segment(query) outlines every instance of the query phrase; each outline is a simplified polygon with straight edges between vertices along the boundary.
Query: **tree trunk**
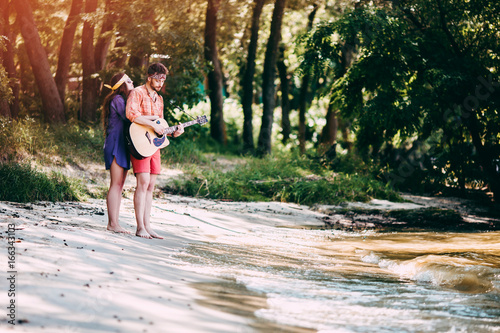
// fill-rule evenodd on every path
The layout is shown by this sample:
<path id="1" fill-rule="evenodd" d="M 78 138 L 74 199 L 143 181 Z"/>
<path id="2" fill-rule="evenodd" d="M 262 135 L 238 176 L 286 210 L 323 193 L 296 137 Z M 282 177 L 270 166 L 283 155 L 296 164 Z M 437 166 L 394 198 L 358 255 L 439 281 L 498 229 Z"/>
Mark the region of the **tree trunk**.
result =
<path id="1" fill-rule="evenodd" d="M 68 18 L 67 18 L 61 42 L 59 53 L 58 63 L 55 80 L 61 100 L 64 105 L 65 99 L 65 95 L 69 72 L 71 59 L 71 50 L 72 52 L 76 28 L 79 22 L 82 8 L 83 0 L 73 0 Z"/>
<path id="2" fill-rule="evenodd" d="M 0 100 L 0 116 L 9 118 L 13 118 L 12 117 L 8 100 L 2 100 L 4 99 Z"/>
<path id="3" fill-rule="evenodd" d="M 124 68 L 127 62 L 128 57 L 127 52 L 121 51 L 121 55 L 117 56 L 115 61 L 110 64 L 110 66 L 117 68 Z M 117 49 L 121 50 L 125 49 L 126 45 L 127 45 L 126 41 L 124 37 L 118 33 L 116 39 L 116 41 L 114 47 L 115 52 Z"/>
<path id="4" fill-rule="evenodd" d="M 278 54 L 278 48 L 281 37 L 281 29 L 286 0 L 276 0 L 275 7 L 274 7 L 270 34 L 266 50 L 263 74 L 262 94 L 263 96 L 263 109 L 262 122 L 258 142 L 257 152 L 260 156 L 271 153 L 271 141 L 274 109 L 275 105 L 275 90 L 274 83 L 276 71 L 276 65 Z"/>
<path id="5" fill-rule="evenodd" d="M 17 48 L 18 68 L 20 87 L 20 91 L 25 93 L 34 91 L 36 88 L 36 83 L 33 76 L 33 72 L 31 67 L 29 58 L 26 49 L 25 43 L 20 43 Z M 20 28 L 20 20 L 18 16 L 15 25 Z"/>
<path id="6" fill-rule="evenodd" d="M 254 4 L 252 20 L 250 42 L 248 46 L 247 62 L 242 81 L 242 104 L 244 116 L 243 131 L 243 148 L 244 152 L 254 151 L 253 130 L 253 113 L 252 109 L 253 101 L 253 82 L 255 71 L 255 65 L 256 53 L 258 45 L 258 39 L 260 22 L 260 18 L 265 0 L 255 0 Z"/>
<path id="7" fill-rule="evenodd" d="M 306 131 L 307 94 L 309 86 L 310 75 L 306 73 L 302 78 L 299 96 L 299 122 L 298 127 L 299 149 L 300 153 L 303 154 L 305 153 Z"/>
<path id="8" fill-rule="evenodd" d="M 341 132 L 344 145 L 348 152 L 351 152 L 353 148 L 353 143 L 349 139 L 350 134 L 351 122 L 342 118 L 338 118 L 337 120 L 338 122 L 338 126 Z"/>
<path id="9" fill-rule="evenodd" d="M 96 44 L 95 51 L 95 60 L 96 70 L 99 71 L 103 70 L 105 67 L 108 53 L 112 38 L 112 33 L 116 17 L 113 13 L 111 0 L 106 0 L 105 7 L 106 5 L 106 13 L 103 25 L 102 25 L 98 40 Z"/>
<path id="10" fill-rule="evenodd" d="M 307 101 L 307 96 L 309 85 L 310 78 L 310 74 L 306 73 L 302 79 L 300 90 L 299 99 L 299 149 L 302 154 L 305 153 L 306 131 L 306 123 Z M 308 30 L 312 29 L 314 19 L 320 4 L 315 3 L 313 9 L 308 17 L 308 24 L 307 26 Z"/>
<path id="11" fill-rule="evenodd" d="M 281 121 L 282 131 L 283 138 L 282 139 L 283 144 L 286 144 L 289 139 L 291 133 L 290 114 L 290 103 L 289 96 L 290 80 L 288 74 L 288 70 L 284 60 L 285 45 L 280 45 L 280 54 L 279 59 L 277 65 L 278 70 L 281 84 L 281 94 L 282 96 L 281 101 L 282 117 Z"/>
<path id="12" fill-rule="evenodd" d="M 97 101 L 98 91 L 98 79 L 94 77 L 96 70 L 94 44 L 94 23 L 87 20 L 84 24 L 82 32 L 82 42 L 81 46 L 83 78 L 82 87 L 82 102 L 80 118 L 83 122 L 93 122 L 96 118 Z M 86 0 L 85 5 L 85 13 L 90 14 L 95 13 L 97 6 L 97 0 Z"/>
<path id="13" fill-rule="evenodd" d="M 210 121 L 211 135 L 216 141 L 222 144 L 226 144 L 227 139 L 226 136 L 225 125 L 223 117 L 222 72 L 218 57 L 217 44 L 217 14 L 221 0 L 208 0 L 208 4 L 207 8 L 206 17 L 205 34 L 204 32 L 205 44 L 204 53 L 205 59 L 212 67 L 207 76 L 208 84 L 209 96 L 211 103 L 211 117 Z"/>
<path id="14" fill-rule="evenodd" d="M 333 102 L 334 98 L 332 95 L 329 105 L 326 117 L 326 123 L 324 128 L 323 128 L 319 143 L 318 152 L 322 154 L 330 149 L 336 149 L 332 146 L 336 143 L 336 138 L 340 121 L 338 118 L 339 116 L 339 112 L 333 109 Z M 343 77 L 353 62 L 355 49 L 357 44 L 357 40 L 352 40 L 345 43 L 342 48 L 342 57 L 341 63 L 342 69 L 339 74 L 339 77 Z M 347 128 L 343 128 L 344 141 L 348 139 L 347 133 Z M 342 124 L 346 125 L 345 122 Z"/>
<path id="15" fill-rule="evenodd" d="M 0 36 L 7 36 L 9 29 L 9 4 L 8 0 L 0 0 Z M 10 107 L 8 100 L 2 99 L 0 102 L 0 116 L 10 118 L 12 118 Z M 7 51 L 4 51 L 3 48 L 4 44 L 1 42 L 9 43 L 10 41 L 6 39 L 2 39 L 0 43 L 0 53 L 1 59 L 4 59 L 2 64 L 5 68 L 5 60 L 6 55 Z M 1 69 L 3 72 L 3 68 L 0 68 Z"/>
<path id="16" fill-rule="evenodd" d="M 9 105 L 7 102 L 8 110 L 6 108 L 5 111 L 10 117 L 17 118 L 19 113 L 19 98 L 20 84 L 17 75 L 14 60 L 14 47 L 11 41 L 15 40 L 15 35 L 11 30 L 9 20 L 11 5 L 8 0 L 0 0 L 0 11 L 3 10 L 0 16 L 0 21 L 3 17 L 3 32 L 1 29 L 0 32 L 9 39 L 5 40 L 6 45 L 2 55 L 3 59 L 3 65 L 7 73 L 10 80 L 10 86 L 12 90 L 13 98 Z"/>
<path id="17" fill-rule="evenodd" d="M 14 3 L 18 16 L 22 35 L 25 42 L 27 52 L 35 78 L 42 100 L 43 112 L 46 121 L 52 123 L 62 123 L 66 122 L 64 111 L 64 107 L 60 98 L 55 81 L 50 70 L 50 66 L 48 60 L 47 55 L 41 43 L 37 28 L 35 24 L 30 3 L 26 0 L 15 0 Z"/>
<path id="18" fill-rule="evenodd" d="M 337 118 L 338 112 L 335 108 L 333 103 L 334 97 L 332 96 L 330 100 L 326 117 L 326 123 L 322 130 L 321 137 L 320 135 L 318 151 L 320 155 L 326 152 L 336 143 L 336 139 L 338 130 L 338 120 Z"/>

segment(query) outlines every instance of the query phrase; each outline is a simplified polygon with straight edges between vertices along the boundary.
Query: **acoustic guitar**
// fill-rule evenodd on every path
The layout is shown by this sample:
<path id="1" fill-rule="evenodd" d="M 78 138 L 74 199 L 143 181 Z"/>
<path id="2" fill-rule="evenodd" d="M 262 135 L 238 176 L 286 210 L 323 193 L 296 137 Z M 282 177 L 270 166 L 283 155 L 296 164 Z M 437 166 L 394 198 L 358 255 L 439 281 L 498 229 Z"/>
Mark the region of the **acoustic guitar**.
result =
<path id="1" fill-rule="evenodd" d="M 167 123 L 163 118 L 152 120 L 166 128 L 166 129 L 163 135 L 159 135 L 150 127 L 133 123 L 129 127 L 126 137 L 128 146 L 131 153 L 136 159 L 143 159 L 152 155 L 159 149 L 166 147 L 170 143 L 166 136 L 177 131 L 178 125 L 169 127 Z M 208 122 L 206 116 L 200 116 L 196 119 L 182 124 L 185 128 L 195 124 L 203 125 Z"/>

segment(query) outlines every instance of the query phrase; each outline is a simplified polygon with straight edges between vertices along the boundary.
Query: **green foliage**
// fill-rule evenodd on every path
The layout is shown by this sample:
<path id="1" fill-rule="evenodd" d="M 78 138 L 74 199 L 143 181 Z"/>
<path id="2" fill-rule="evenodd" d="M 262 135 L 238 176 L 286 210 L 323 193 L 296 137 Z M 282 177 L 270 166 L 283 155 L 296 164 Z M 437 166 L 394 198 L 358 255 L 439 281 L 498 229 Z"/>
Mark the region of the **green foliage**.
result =
<path id="1" fill-rule="evenodd" d="M 5 100 L 9 101 L 12 97 L 12 91 L 10 87 L 8 75 L 2 63 L 0 63 L 0 100 Z M 4 51 L 5 47 L 5 41 L 6 37 L 2 35 L 0 35 L 0 54 Z"/>
<path id="2" fill-rule="evenodd" d="M 348 46 L 358 49 L 355 61 L 349 69 L 332 87 L 332 93 L 343 118 L 352 121 L 356 136 L 356 148 L 365 161 L 385 161 L 388 173 L 398 177 L 398 184 L 407 186 L 418 178 L 438 186 L 457 185 L 463 188 L 466 184 L 483 182 L 498 183 L 498 172 L 487 171 L 500 154 L 500 115 L 497 110 L 500 104 L 499 85 L 495 79 L 500 64 L 499 21 L 500 4 L 496 1 L 440 1 L 414 0 L 386 6 L 363 4 L 358 9 L 346 12 L 338 20 L 320 23 L 303 42 L 306 46 L 302 67 L 304 71 L 316 71 L 326 68 L 336 69 L 341 62 Z M 407 164 L 409 159 L 413 172 L 397 172 Z M 479 163 L 484 168 L 482 173 L 475 172 Z M 418 159 L 411 155 L 420 150 Z"/>
<path id="3" fill-rule="evenodd" d="M 357 154 L 349 153 L 344 155 L 340 154 L 336 156 L 333 160 L 329 161 L 323 161 L 324 164 L 336 172 L 348 174 L 372 175 L 376 175 L 377 165 L 369 164 L 364 162 Z"/>
<path id="4" fill-rule="evenodd" d="M 71 181 L 62 174 L 53 172 L 49 176 L 32 168 L 29 164 L 0 163 L 0 201 L 24 202 L 45 201 L 78 201 L 85 193 L 81 184 L 75 181 Z"/>
<path id="5" fill-rule="evenodd" d="M 239 201 L 273 201 L 292 202 L 308 205 L 319 204 L 335 204 L 348 201 L 369 201 L 372 197 L 400 201 L 399 195 L 380 182 L 366 176 L 342 174 L 336 174 L 322 168 L 313 161 L 302 156 L 269 156 L 262 159 L 252 158 L 244 158 L 245 163 L 233 170 L 228 171 L 212 166 L 209 171 L 193 170 L 189 179 L 176 181 L 173 185 L 167 186 L 164 191 L 193 196 Z"/>

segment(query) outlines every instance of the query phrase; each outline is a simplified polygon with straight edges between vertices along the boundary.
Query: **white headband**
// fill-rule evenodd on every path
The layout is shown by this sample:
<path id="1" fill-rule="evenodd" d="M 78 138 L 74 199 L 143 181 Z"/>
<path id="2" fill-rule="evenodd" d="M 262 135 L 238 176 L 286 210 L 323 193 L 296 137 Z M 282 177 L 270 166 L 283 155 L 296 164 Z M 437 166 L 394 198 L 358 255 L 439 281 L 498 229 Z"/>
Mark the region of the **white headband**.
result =
<path id="1" fill-rule="evenodd" d="M 113 86 L 107 85 L 109 84 L 104 84 L 104 86 L 112 90 L 113 91 L 117 90 L 126 80 L 130 79 L 125 73 L 124 76 Z"/>

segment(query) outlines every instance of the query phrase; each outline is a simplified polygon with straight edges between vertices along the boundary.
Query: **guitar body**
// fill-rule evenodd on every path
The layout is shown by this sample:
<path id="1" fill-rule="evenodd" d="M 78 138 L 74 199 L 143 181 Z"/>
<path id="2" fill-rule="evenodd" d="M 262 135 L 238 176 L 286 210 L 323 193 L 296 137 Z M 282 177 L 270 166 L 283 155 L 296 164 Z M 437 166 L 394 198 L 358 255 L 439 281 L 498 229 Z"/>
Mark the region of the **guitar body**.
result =
<path id="1" fill-rule="evenodd" d="M 131 123 L 129 130 L 129 134 L 130 140 L 129 146 L 131 154 L 137 159 L 142 159 L 153 155 L 157 150 L 165 147 L 169 145 L 169 141 L 166 135 L 159 136 L 154 130 L 149 127 L 141 125 L 135 123 Z M 160 118 L 153 121 L 159 124 L 166 128 L 169 127 L 167 123 L 164 119 Z"/>
<path id="2" fill-rule="evenodd" d="M 127 144 L 132 155 L 137 159 L 143 159 L 153 155 L 156 151 L 169 145 L 169 141 L 167 135 L 171 134 L 177 130 L 177 126 L 168 127 L 167 123 L 162 117 L 153 121 L 162 126 L 165 127 L 165 133 L 160 136 L 150 127 L 132 123 L 126 133 Z M 203 125 L 208 122 L 206 116 L 200 116 L 196 119 L 182 124 L 185 128 L 195 124 Z"/>

